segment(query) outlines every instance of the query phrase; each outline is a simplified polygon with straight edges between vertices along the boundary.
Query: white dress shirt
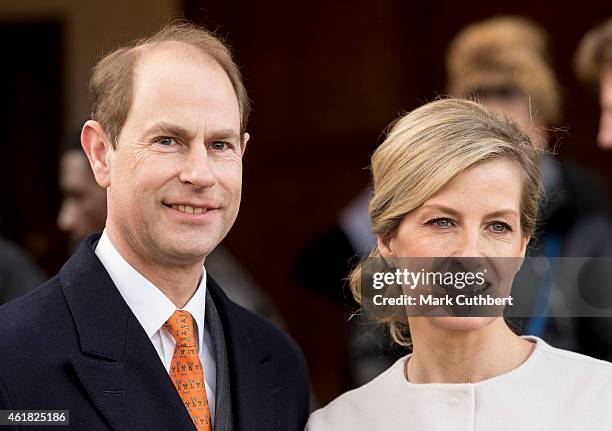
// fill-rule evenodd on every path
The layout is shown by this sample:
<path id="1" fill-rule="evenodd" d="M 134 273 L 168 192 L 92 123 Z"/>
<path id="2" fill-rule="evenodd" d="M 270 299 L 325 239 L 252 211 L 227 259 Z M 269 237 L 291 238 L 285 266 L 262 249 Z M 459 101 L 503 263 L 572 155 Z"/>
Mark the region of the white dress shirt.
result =
<path id="1" fill-rule="evenodd" d="M 167 371 L 169 372 L 176 342 L 172 335 L 163 326 L 177 308 L 173 302 L 167 297 L 154 285 L 130 265 L 119 253 L 104 230 L 97 245 L 95 252 L 109 274 L 115 285 L 151 341 Z M 195 330 L 199 354 L 204 372 L 206 393 L 210 407 L 211 420 L 214 421 L 216 376 L 216 364 L 213 352 L 211 335 L 205 324 L 206 278 L 206 272 L 203 267 L 203 274 L 199 285 L 195 293 L 189 301 L 182 309 L 187 311 L 193 316 L 195 323 Z"/>
<path id="2" fill-rule="evenodd" d="M 612 426 L 612 364 L 553 347 L 536 337 L 529 337 L 536 345 L 529 358 L 517 368 L 507 373 L 475 383 L 455 384 L 414 384 L 406 379 L 404 371 L 409 355 L 400 359 L 387 370 L 367 384 L 346 393 L 310 416 L 306 431 L 390 431 L 394 430 L 443 431 L 590 431 L 609 430 Z"/>

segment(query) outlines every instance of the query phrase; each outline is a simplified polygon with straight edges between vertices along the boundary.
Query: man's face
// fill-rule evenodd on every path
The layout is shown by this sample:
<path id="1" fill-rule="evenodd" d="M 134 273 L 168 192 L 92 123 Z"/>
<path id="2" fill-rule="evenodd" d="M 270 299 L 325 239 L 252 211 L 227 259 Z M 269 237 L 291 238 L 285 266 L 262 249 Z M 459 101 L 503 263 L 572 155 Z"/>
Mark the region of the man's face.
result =
<path id="1" fill-rule="evenodd" d="M 608 64 L 601 70 L 600 87 L 600 95 L 601 115 L 598 136 L 598 143 L 601 148 L 607 150 L 612 149 L 612 64 Z"/>
<path id="2" fill-rule="evenodd" d="M 181 43 L 168 42 L 163 45 L 143 54 L 135 71 L 132 106 L 118 139 L 117 148 L 107 154 L 110 170 L 108 226 L 130 250 L 145 261 L 177 265 L 188 264 L 203 260 L 226 235 L 236 219 L 240 203 L 243 147 L 240 140 L 240 115 L 237 99 L 229 78 L 218 64 L 195 48 Z M 245 134 L 244 145 L 249 136 Z"/>
<path id="3" fill-rule="evenodd" d="M 68 234 L 71 248 L 74 249 L 87 235 L 100 231 L 104 228 L 106 217 L 106 191 L 98 185 L 91 171 L 89 163 L 81 150 L 70 150 L 63 154 L 60 161 L 60 174 L 59 185 L 63 196 L 60 210 L 58 214 L 57 223 L 59 228 Z"/>
<path id="4" fill-rule="evenodd" d="M 538 148 L 545 149 L 548 147 L 547 136 L 544 128 L 540 127 L 532 118 L 529 100 L 526 96 L 522 97 L 517 97 L 509 99 L 492 98 L 483 98 L 479 101 L 489 109 L 497 113 L 508 117 L 517 123 L 521 130 L 528 134 L 533 144 Z"/>

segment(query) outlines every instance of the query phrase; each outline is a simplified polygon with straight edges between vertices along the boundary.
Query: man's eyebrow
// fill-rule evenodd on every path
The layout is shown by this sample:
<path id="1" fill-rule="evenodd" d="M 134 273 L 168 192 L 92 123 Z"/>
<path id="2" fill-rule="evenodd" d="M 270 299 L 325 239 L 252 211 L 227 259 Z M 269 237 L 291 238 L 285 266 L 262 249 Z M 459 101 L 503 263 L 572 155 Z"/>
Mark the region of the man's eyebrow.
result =
<path id="1" fill-rule="evenodd" d="M 144 134 L 148 135 L 156 133 L 161 133 L 167 135 L 193 138 L 194 134 L 185 128 L 179 125 L 162 121 L 155 123 L 145 130 Z"/>
<path id="2" fill-rule="evenodd" d="M 220 129 L 211 131 L 209 137 L 208 135 L 208 139 L 240 139 L 240 135 L 239 131 L 236 130 L 231 128 L 227 128 L 225 129 Z"/>
<path id="3" fill-rule="evenodd" d="M 195 133 L 179 125 L 162 121 L 155 123 L 150 127 L 145 130 L 144 134 L 148 135 L 156 133 L 160 133 L 172 136 L 186 137 L 192 139 L 195 137 Z M 224 128 L 211 131 L 207 139 L 240 139 L 240 133 L 236 130 L 232 128 Z"/>

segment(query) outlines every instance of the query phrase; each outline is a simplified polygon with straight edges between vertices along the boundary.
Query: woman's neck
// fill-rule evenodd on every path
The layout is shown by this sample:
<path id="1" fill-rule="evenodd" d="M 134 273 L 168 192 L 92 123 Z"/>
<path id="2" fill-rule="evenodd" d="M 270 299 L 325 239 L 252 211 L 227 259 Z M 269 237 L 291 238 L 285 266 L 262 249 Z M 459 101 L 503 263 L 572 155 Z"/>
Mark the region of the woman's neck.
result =
<path id="1" fill-rule="evenodd" d="M 530 355 L 534 344 L 514 334 L 501 317 L 484 327 L 474 330 L 466 330 L 448 329 L 435 324 L 426 318 L 414 318 L 409 321 L 413 344 L 413 353 L 407 363 L 406 370 L 407 378 L 414 383 L 474 383 L 506 373 L 520 366 Z"/>

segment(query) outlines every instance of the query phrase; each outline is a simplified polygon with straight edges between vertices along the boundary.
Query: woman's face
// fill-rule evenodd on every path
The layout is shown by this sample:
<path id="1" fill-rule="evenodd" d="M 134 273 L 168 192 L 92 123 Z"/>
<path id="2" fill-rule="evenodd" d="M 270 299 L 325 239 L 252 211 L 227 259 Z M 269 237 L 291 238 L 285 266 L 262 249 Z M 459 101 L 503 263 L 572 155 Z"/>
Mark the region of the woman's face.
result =
<path id="1" fill-rule="evenodd" d="M 482 162 L 460 174 L 441 190 L 416 209 L 407 214 L 401 223 L 395 237 L 385 244 L 379 237 L 378 244 L 383 257 L 524 257 L 529 237 L 525 236 L 521 230 L 520 217 L 522 180 L 519 168 L 514 162 L 503 159 Z M 487 325 L 498 317 L 429 317 L 430 323 L 454 329 L 476 329 Z"/>

